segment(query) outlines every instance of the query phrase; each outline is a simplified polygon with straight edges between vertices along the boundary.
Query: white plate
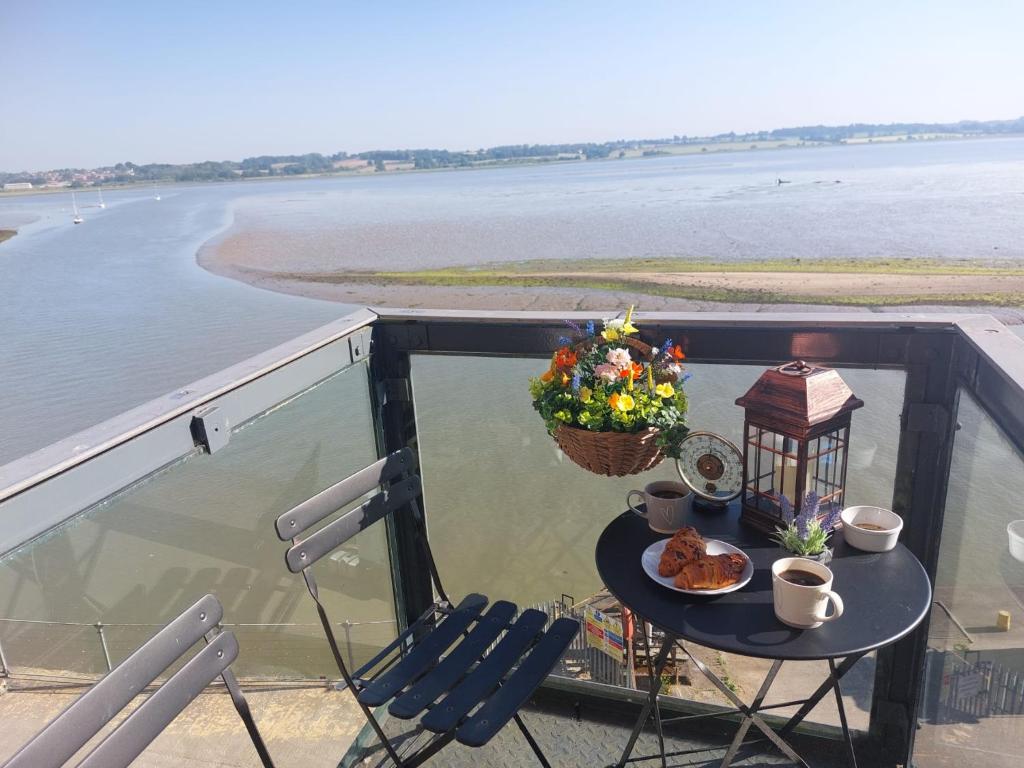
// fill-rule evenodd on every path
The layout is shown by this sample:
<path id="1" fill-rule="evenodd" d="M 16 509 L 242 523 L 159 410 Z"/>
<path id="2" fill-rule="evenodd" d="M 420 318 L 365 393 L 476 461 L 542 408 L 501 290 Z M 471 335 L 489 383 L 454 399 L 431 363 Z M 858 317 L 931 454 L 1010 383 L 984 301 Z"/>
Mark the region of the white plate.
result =
<path id="1" fill-rule="evenodd" d="M 754 572 L 753 566 L 749 558 L 739 549 L 727 543 L 712 539 L 705 539 L 707 555 L 714 555 L 734 553 L 742 555 L 746 562 L 738 582 L 727 587 L 716 589 L 687 590 L 676 587 L 674 583 L 674 577 L 663 577 L 658 572 L 658 567 L 662 554 L 669 539 L 663 539 L 651 545 L 643 552 L 641 560 L 644 572 L 652 579 L 658 583 L 674 591 L 685 594 L 708 596 L 728 593 L 741 589 L 751 580 Z"/>

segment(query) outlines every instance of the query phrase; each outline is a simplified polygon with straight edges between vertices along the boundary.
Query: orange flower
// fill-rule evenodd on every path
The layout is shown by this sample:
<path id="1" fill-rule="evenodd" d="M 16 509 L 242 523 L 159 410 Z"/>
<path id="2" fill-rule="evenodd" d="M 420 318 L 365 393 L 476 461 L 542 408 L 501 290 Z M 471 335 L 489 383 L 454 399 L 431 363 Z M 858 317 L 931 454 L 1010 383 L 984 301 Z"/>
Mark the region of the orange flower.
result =
<path id="1" fill-rule="evenodd" d="M 670 351 L 671 356 L 676 360 L 680 361 L 685 359 L 685 354 L 679 345 L 675 345 Z"/>
<path id="2" fill-rule="evenodd" d="M 624 369 L 619 372 L 619 376 L 622 378 L 627 378 L 631 376 L 634 378 L 641 376 L 643 373 L 643 367 L 637 363 L 631 361 L 630 367 Z"/>
<path id="3" fill-rule="evenodd" d="M 555 353 L 554 359 L 556 366 L 562 368 L 571 368 L 577 363 L 577 355 L 568 347 L 559 348 Z"/>
<path id="4" fill-rule="evenodd" d="M 552 379 L 554 374 L 553 370 L 549 369 L 540 375 L 540 380 L 545 383 L 550 382 Z"/>
<path id="5" fill-rule="evenodd" d="M 608 404 L 613 410 L 617 408 L 619 397 L 619 393 L 613 393 L 608 399 Z"/>

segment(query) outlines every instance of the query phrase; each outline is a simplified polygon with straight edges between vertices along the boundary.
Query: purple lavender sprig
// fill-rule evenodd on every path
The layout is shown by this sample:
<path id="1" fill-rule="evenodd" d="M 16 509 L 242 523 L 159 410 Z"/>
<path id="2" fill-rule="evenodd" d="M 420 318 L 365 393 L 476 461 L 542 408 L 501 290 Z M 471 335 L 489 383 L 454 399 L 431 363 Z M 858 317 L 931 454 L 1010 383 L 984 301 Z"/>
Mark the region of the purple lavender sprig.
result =
<path id="1" fill-rule="evenodd" d="M 783 520 L 787 527 L 792 525 L 794 521 L 794 509 L 791 501 L 783 494 L 779 494 L 779 504 Z"/>

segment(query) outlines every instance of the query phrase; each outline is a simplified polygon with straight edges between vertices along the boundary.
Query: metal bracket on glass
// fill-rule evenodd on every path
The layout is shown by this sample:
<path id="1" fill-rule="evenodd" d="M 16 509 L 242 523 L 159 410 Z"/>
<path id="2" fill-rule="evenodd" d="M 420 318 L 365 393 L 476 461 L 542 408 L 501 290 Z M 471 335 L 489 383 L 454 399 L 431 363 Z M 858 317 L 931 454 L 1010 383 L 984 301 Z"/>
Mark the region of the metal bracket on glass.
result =
<path id="1" fill-rule="evenodd" d="M 350 362 L 356 363 L 369 358 L 371 343 L 371 328 L 365 328 L 355 332 L 348 337 L 350 356 Z"/>
<path id="2" fill-rule="evenodd" d="M 228 444 L 230 437 L 230 427 L 226 414 L 216 406 L 207 406 L 196 411 L 193 416 L 191 424 L 191 430 L 196 443 L 203 446 L 209 454 L 213 454 Z"/>

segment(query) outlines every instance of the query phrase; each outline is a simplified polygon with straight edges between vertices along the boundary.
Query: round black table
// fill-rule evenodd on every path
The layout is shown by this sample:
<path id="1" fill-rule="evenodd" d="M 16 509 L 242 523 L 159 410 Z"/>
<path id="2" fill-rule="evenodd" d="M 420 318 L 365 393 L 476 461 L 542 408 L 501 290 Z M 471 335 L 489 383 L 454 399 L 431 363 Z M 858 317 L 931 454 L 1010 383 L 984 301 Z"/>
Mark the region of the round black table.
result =
<path id="1" fill-rule="evenodd" d="M 792 760 L 803 762 L 783 740 L 830 690 L 835 691 L 850 762 L 856 764 L 838 681 L 864 654 L 888 645 L 909 634 L 927 616 L 932 600 L 931 584 L 919 560 L 901 544 L 888 553 L 866 553 L 847 546 L 840 533 L 833 537 L 834 555 L 829 567 L 835 576 L 832 589 L 842 596 L 845 609 L 841 617 L 812 630 L 791 629 L 774 617 L 771 566 L 775 560 L 789 555 L 767 536 L 740 523 L 738 502 L 721 513 L 691 513 L 689 521 L 705 538 L 719 539 L 740 548 L 749 556 L 755 569 L 751 581 L 738 591 L 713 597 L 698 597 L 675 592 L 651 580 L 641 568 L 641 554 L 652 543 L 667 536 L 651 531 L 644 519 L 629 511 L 617 517 L 603 530 L 596 547 L 596 566 L 606 588 L 628 609 L 665 632 L 665 641 L 653 666 L 665 666 L 670 648 L 680 640 L 730 653 L 774 660 L 772 669 L 751 706 L 745 704 L 703 664 L 682 647 L 697 667 L 745 714 L 741 728 L 722 764 L 728 767 L 751 724 L 757 726 Z M 831 674 L 776 735 L 756 713 L 783 661 L 828 660 Z M 623 765 L 652 709 L 661 739 L 656 685 L 619 765 Z M 661 669 L 652 668 L 652 679 L 658 681 Z"/>

